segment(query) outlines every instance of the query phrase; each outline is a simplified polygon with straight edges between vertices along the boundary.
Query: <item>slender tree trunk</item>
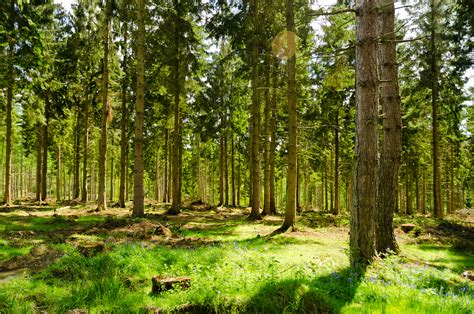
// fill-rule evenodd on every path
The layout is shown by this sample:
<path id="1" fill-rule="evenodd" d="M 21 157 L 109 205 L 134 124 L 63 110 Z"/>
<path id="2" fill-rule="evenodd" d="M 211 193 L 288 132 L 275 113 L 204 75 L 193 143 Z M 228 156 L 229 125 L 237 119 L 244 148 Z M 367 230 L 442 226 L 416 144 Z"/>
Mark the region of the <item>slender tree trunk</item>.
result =
<path id="1" fill-rule="evenodd" d="M 144 110 L 145 78 L 145 28 L 144 24 L 145 14 L 145 0 L 138 0 L 138 13 L 137 22 L 138 26 L 137 39 L 137 88 L 136 107 L 135 130 L 135 161 L 134 166 L 135 170 L 134 174 L 134 193 L 133 212 L 132 216 L 136 217 L 140 217 L 144 216 L 144 188 L 143 184 L 144 178 L 143 147 L 144 137 L 143 133 L 144 115 Z"/>
<path id="2" fill-rule="evenodd" d="M 167 128 L 165 128 L 165 135 L 164 154 L 164 173 L 163 192 L 163 200 L 162 198 L 163 203 L 167 203 L 169 199 L 168 198 L 168 149 L 169 143 L 168 145 L 169 139 L 169 132 Z"/>
<path id="3" fill-rule="evenodd" d="M 108 99 L 109 73 L 108 59 L 109 55 L 109 34 L 111 26 L 109 12 L 111 9 L 111 0 L 106 0 L 105 11 L 105 16 L 103 46 L 103 53 L 104 51 L 103 62 L 102 87 L 102 110 L 101 133 L 99 148 L 99 167 L 98 210 L 107 210 L 106 185 L 106 169 L 107 147 L 107 128 L 110 106 Z"/>
<path id="4" fill-rule="evenodd" d="M 357 13 L 356 17 L 356 120 L 355 169 L 353 199 L 351 213 L 350 244 L 350 260 L 352 266 L 365 265 L 375 257 L 375 231 L 374 219 L 376 203 L 377 181 L 378 107 L 377 85 L 378 81 L 377 72 L 377 28 L 373 26 L 377 25 L 377 5 L 376 0 L 356 0 Z"/>
<path id="5" fill-rule="evenodd" d="M 334 212 L 334 186 L 333 182 L 329 182 L 332 183 L 329 185 L 330 193 L 330 211 L 333 212 Z M 329 176 L 332 180 L 333 178 L 333 156 L 333 152 L 331 149 L 330 153 L 329 172 Z"/>
<path id="6" fill-rule="evenodd" d="M 220 148 L 220 158 L 219 162 L 220 167 L 219 182 L 219 202 L 218 207 L 223 205 L 224 203 L 225 175 L 225 149 L 224 140 L 225 142 L 224 135 L 224 118 L 225 117 L 221 116 L 221 127 L 220 144 L 219 142 Z"/>
<path id="7" fill-rule="evenodd" d="M 82 180 L 81 203 L 87 203 L 87 183 L 88 161 L 88 156 L 89 134 L 89 93 L 87 93 L 85 102 L 84 103 L 84 123 L 83 128 L 84 126 L 83 149 L 83 167 L 82 172 L 83 170 Z"/>
<path id="8" fill-rule="evenodd" d="M 288 158 L 287 181 L 287 198 L 284 222 L 280 228 L 280 231 L 284 231 L 295 227 L 296 220 L 297 194 L 297 187 L 298 183 L 297 178 L 297 174 L 298 170 L 297 165 L 297 111 L 296 88 L 296 40 L 293 4 L 293 0 L 286 0 L 286 24 L 288 33 L 287 40 L 287 46 L 290 47 L 289 50 L 294 49 L 294 54 L 288 56 L 287 70 L 288 76 L 288 100 Z"/>
<path id="9" fill-rule="evenodd" d="M 238 163 L 237 174 L 237 206 L 240 207 L 241 195 L 241 161 L 239 152 L 237 152 L 237 159 Z"/>
<path id="10" fill-rule="evenodd" d="M 327 162 L 326 158 L 324 158 L 323 171 L 324 190 L 324 209 L 325 211 L 329 211 L 329 205 L 328 188 L 328 180 L 327 167 L 326 162 Z"/>
<path id="11" fill-rule="evenodd" d="M 422 193 L 421 208 L 421 212 L 424 216 L 426 213 L 426 175 L 425 170 L 423 170 L 422 179 Z"/>
<path id="12" fill-rule="evenodd" d="M 73 181 L 73 198 L 78 200 L 80 191 L 79 190 L 80 180 L 79 176 L 80 168 L 80 130 L 81 126 L 80 121 L 80 115 L 81 117 L 79 106 L 77 108 L 76 116 L 76 120 L 74 140 L 74 148 Z"/>
<path id="13" fill-rule="evenodd" d="M 443 218 L 444 214 L 442 203 L 440 174 L 439 157 L 439 142 L 438 119 L 438 88 L 439 90 L 438 81 L 438 69 L 437 60 L 438 54 L 436 44 L 436 33 L 437 29 L 436 20 L 436 9 L 435 0 L 431 0 L 430 24 L 431 28 L 430 40 L 431 58 L 430 63 L 432 79 L 431 80 L 432 124 L 432 140 L 433 162 L 433 187 L 434 209 L 434 215 L 438 218 Z"/>
<path id="14" fill-rule="evenodd" d="M 58 143 L 57 150 L 57 157 L 56 155 L 57 161 L 56 181 L 56 197 L 58 204 L 61 200 L 61 170 L 62 166 L 61 161 L 61 147 Z"/>
<path id="15" fill-rule="evenodd" d="M 125 185 L 127 173 L 126 169 L 127 163 L 127 127 L 128 121 L 127 98 L 128 74 L 128 55 L 127 51 L 128 45 L 127 41 L 128 39 L 128 24 L 126 21 L 124 25 L 123 36 L 124 36 L 123 45 L 124 54 L 122 66 L 124 73 L 124 77 L 122 83 L 122 87 L 121 120 L 121 131 L 120 154 L 120 174 L 119 197 L 119 204 L 120 208 L 125 208 Z"/>
<path id="16" fill-rule="evenodd" d="M 271 140 L 271 130 L 270 123 L 272 108 L 269 91 L 270 83 L 270 56 L 268 53 L 265 59 L 265 78 L 264 101 L 264 166 L 264 203 L 262 215 L 267 215 L 271 213 L 270 206 L 270 177 L 271 167 L 270 162 Z"/>
<path id="17" fill-rule="evenodd" d="M 168 137 L 168 154 L 169 158 L 168 165 L 168 183 L 167 198 L 167 202 L 171 202 L 171 198 L 172 180 L 172 164 L 173 166 L 172 157 L 172 139 L 171 141 Z"/>
<path id="18" fill-rule="evenodd" d="M 277 127 L 276 129 L 277 117 L 277 107 L 276 92 L 278 80 L 277 66 L 279 65 L 275 61 L 272 73 L 272 90 L 270 102 L 271 106 L 271 116 L 270 125 L 271 129 L 270 152 L 269 160 L 270 168 L 270 214 L 277 214 L 276 206 L 275 177 L 275 162 L 276 140 L 276 135 Z"/>
<path id="19" fill-rule="evenodd" d="M 419 213 L 420 211 L 420 198 L 419 183 L 418 170 L 416 170 L 415 173 L 414 177 L 415 181 L 415 199 L 416 209 L 416 213 Z"/>
<path id="20" fill-rule="evenodd" d="M 337 111 L 336 115 L 335 122 L 335 132 L 334 136 L 335 152 L 334 174 L 334 195 L 335 199 L 334 202 L 333 213 L 334 215 L 338 215 L 340 210 L 340 206 L 339 201 L 340 201 L 339 188 L 339 114 Z"/>
<path id="21" fill-rule="evenodd" d="M 409 169 L 407 169 L 406 180 L 406 191 L 405 189 L 406 195 L 406 214 L 408 215 L 412 215 L 413 213 L 412 203 L 411 184 L 409 172 L 408 173 Z"/>
<path id="22" fill-rule="evenodd" d="M 161 169 L 159 149 L 158 148 L 156 155 L 156 165 L 155 184 L 155 199 L 158 204 L 161 198 L 160 192 L 161 190 Z"/>
<path id="23" fill-rule="evenodd" d="M 451 144 L 450 155 L 451 168 L 448 170 L 449 174 L 449 196 L 448 213 L 453 213 L 455 208 L 455 202 L 454 173 L 455 169 L 454 158 L 454 151 L 453 144 Z"/>
<path id="24" fill-rule="evenodd" d="M 174 99 L 174 135 L 172 175 L 172 206 L 169 211 L 169 214 L 179 214 L 180 210 L 180 170 L 180 148 L 182 144 L 180 136 L 180 126 L 181 122 L 180 105 L 181 86 L 180 81 L 180 42 L 179 44 L 180 31 L 179 22 L 181 15 L 179 0 L 173 0 L 174 6 L 177 12 L 177 19 L 175 22 L 175 32 L 174 37 L 175 53 L 174 78 L 175 82 Z"/>
<path id="25" fill-rule="evenodd" d="M 252 0 L 251 4 L 253 15 L 254 34 L 252 40 L 252 94 L 251 117 L 251 130 L 252 128 L 251 139 L 252 143 L 251 148 L 251 161 L 252 183 L 251 196 L 252 194 L 251 211 L 248 219 L 253 220 L 261 219 L 260 210 L 260 202 L 261 198 L 260 191 L 260 154 L 259 150 L 260 146 L 259 140 L 260 132 L 260 115 L 261 117 L 259 90 L 260 86 L 259 79 L 259 39 L 260 7 L 259 0 Z"/>
<path id="26" fill-rule="evenodd" d="M 23 152 L 21 148 L 20 153 L 20 162 L 19 179 L 20 183 L 19 190 L 19 198 L 22 199 L 23 197 Z"/>
<path id="27" fill-rule="evenodd" d="M 113 202 L 114 200 L 114 193 L 115 183 L 114 166 L 115 160 L 113 150 L 110 153 L 110 193 L 109 198 L 110 202 Z M 112 132 L 111 137 L 111 145 L 113 148 L 114 144 L 114 137 Z"/>
<path id="28" fill-rule="evenodd" d="M 97 198 L 96 191 L 96 178 L 95 169 L 95 165 L 96 164 L 92 163 L 91 168 L 91 201 L 95 202 Z"/>
<path id="29" fill-rule="evenodd" d="M 232 133 L 231 140 L 231 165 L 232 185 L 231 190 L 232 188 L 232 207 L 235 207 L 236 205 L 235 185 L 235 164 L 234 145 L 234 136 Z"/>
<path id="30" fill-rule="evenodd" d="M 227 135 L 224 139 L 224 166 L 225 186 L 225 206 L 228 207 L 229 203 L 229 184 L 228 165 L 228 160 Z"/>
<path id="31" fill-rule="evenodd" d="M 42 132 L 43 132 L 42 136 L 43 142 L 42 149 L 43 147 L 42 167 L 42 171 L 41 180 L 42 178 L 41 187 L 41 201 L 45 201 L 47 197 L 47 172 L 48 166 L 47 168 L 48 162 L 48 145 L 49 147 L 48 139 L 49 117 L 50 103 L 48 97 L 45 100 L 45 123 L 42 128 Z"/>
<path id="32" fill-rule="evenodd" d="M 4 193 L 4 197 L 3 201 L 5 205 L 10 206 L 12 202 L 11 195 L 11 172 L 12 140 L 12 119 L 13 97 L 14 80 L 13 63 L 13 51 L 14 47 L 12 42 L 11 44 L 10 42 L 8 56 L 9 54 L 9 80 L 7 88 L 6 116 L 6 143 L 5 166 L 5 178 Z"/>

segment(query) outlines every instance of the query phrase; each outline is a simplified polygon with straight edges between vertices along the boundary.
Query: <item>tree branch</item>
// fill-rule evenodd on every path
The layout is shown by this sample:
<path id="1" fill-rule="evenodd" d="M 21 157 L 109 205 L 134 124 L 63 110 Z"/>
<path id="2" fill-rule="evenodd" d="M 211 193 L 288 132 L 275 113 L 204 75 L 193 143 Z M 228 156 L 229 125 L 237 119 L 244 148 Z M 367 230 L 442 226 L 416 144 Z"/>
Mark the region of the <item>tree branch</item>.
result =
<path id="1" fill-rule="evenodd" d="M 308 14 L 311 16 L 319 17 L 320 16 L 328 16 L 341 14 L 346 13 L 356 13 L 356 10 L 352 8 L 346 8 L 344 9 L 336 10 L 328 12 L 324 12 L 323 10 L 317 10 L 312 13 Z"/>

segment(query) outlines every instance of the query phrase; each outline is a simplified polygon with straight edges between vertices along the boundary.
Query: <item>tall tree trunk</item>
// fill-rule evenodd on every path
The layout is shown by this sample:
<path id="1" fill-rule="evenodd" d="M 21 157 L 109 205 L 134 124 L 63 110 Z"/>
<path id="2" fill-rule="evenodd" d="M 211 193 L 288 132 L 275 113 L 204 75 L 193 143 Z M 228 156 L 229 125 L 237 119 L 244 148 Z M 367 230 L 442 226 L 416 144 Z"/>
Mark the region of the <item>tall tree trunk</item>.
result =
<path id="1" fill-rule="evenodd" d="M 424 216 L 426 213 L 426 175 L 425 170 L 423 170 L 422 179 L 422 193 L 421 208 L 421 212 Z"/>
<path id="2" fill-rule="evenodd" d="M 260 122 L 260 118 L 261 114 L 260 109 L 260 103 L 259 90 L 260 86 L 259 79 L 259 35 L 260 37 L 259 30 L 260 30 L 259 23 L 260 15 L 259 13 L 260 9 L 259 0 L 252 0 L 251 5 L 253 15 L 252 17 L 254 29 L 254 34 L 252 40 L 252 52 L 251 56 L 252 60 L 252 94 L 251 117 L 251 139 L 252 143 L 251 148 L 251 161 L 252 183 L 251 196 L 252 194 L 251 212 L 248 218 L 252 220 L 261 219 L 260 210 L 260 154 L 259 150 Z"/>
<path id="3" fill-rule="evenodd" d="M 406 180 L 406 191 L 405 189 L 406 195 L 406 214 L 408 215 L 412 215 L 413 213 L 412 203 L 411 184 L 410 177 L 409 172 L 410 174 L 408 167 L 407 169 L 407 173 L 405 178 Z"/>
<path id="4" fill-rule="evenodd" d="M 168 149 L 169 143 L 168 145 L 169 139 L 169 132 L 167 128 L 165 128 L 165 135 L 164 154 L 164 173 L 163 192 L 163 200 L 162 198 L 163 203 L 167 203 L 169 199 L 168 198 Z"/>
<path id="5" fill-rule="evenodd" d="M 430 39 L 431 58 L 430 62 L 431 72 L 431 85 L 432 125 L 432 140 L 433 162 L 433 187 L 434 209 L 434 213 L 435 217 L 440 218 L 444 217 L 444 212 L 442 204 L 439 158 L 439 142 L 438 119 L 438 96 L 439 92 L 437 56 L 438 57 L 436 41 L 436 32 L 437 28 L 436 23 L 436 9 L 435 0 L 431 0 L 430 24 L 431 28 Z"/>
<path id="6" fill-rule="evenodd" d="M 105 11 L 105 16 L 103 44 L 103 63 L 102 86 L 102 110 L 101 133 L 99 148 L 99 175 L 98 182 L 99 180 L 98 195 L 98 210 L 107 210 L 106 185 L 106 173 L 107 139 L 107 125 L 110 112 L 108 97 L 109 75 L 108 56 L 109 58 L 109 34 L 111 26 L 110 20 L 111 0 L 106 0 Z"/>
<path id="7" fill-rule="evenodd" d="M 234 136 L 232 133 L 231 140 L 231 172 L 232 180 L 231 184 L 232 194 L 232 207 L 235 207 L 236 205 L 235 185 L 235 164 L 234 145 Z"/>
<path id="8" fill-rule="evenodd" d="M 84 130 L 83 141 L 83 167 L 82 172 L 83 170 L 82 180 L 81 203 L 87 203 L 87 184 L 88 162 L 88 156 L 89 134 L 89 93 L 87 93 L 85 102 L 84 103 L 84 117 L 83 126 Z"/>
<path id="9" fill-rule="evenodd" d="M 297 114 L 296 91 L 296 41 L 294 15 L 293 0 L 286 0 L 286 23 L 288 34 L 287 38 L 289 50 L 293 50 L 294 54 L 288 55 L 287 71 L 288 75 L 288 89 L 287 93 L 288 97 L 288 158 L 287 181 L 287 198 L 284 222 L 280 228 L 280 231 L 285 231 L 295 227 L 296 220 L 297 194 L 297 170 Z"/>
<path id="10" fill-rule="evenodd" d="M 264 166 L 264 203 L 262 215 L 267 215 L 271 213 L 270 208 L 270 177 L 271 167 L 270 162 L 271 140 L 271 130 L 270 123 L 272 107 L 270 99 L 269 89 L 270 87 L 270 56 L 268 53 L 265 59 L 265 78 L 264 101 Z"/>
<path id="11" fill-rule="evenodd" d="M 276 94 L 278 79 L 278 75 L 277 71 L 278 63 L 274 62 L 272 74 L 272 90 L 270 102 L 271 106 L 271 116 L 270 125 L 271 129 L 270 152 L 269 160 L 270 168 L 270 214 L 277 214 L 276 208 L 275 175 L 275 153 L 277 144 L 276 143 L 276 135 L 277 127 L 276 125 L 277 121 L 276 117 L 277 113 L 277 105 Z"/>
<path id="12" fill-rule="evenodd" d="M 13 51 L 14 47 L 13 43 L 10 43 L 8 52 L 9 58 L 9 80 L 7 88 L 6 116 L 6 142 L 5 165 L 5 178 L 4 193 L 4 197 L 3 201 L 5 205 L 11 205 L 12 201 L 11 196 L 11 170 L 12 140 L 12 125 L 13 91 L 14 86 L 13 57 Z"/>
<path id="13" fill-rule="evenodd" d="M 121 119 L 121 131 L 120 154 L 120 174 L 119 197 L 119 205 L 121 208 L 125 208 L 125 185 L 127 173 L 126 169 L 127 163 L 127 127 L 128 121 L 127 98 L 128 74 L 128 55 L 127 51 L 128 46 L 127 42 L 128 38 L 128 24 L 126 21 L 124 25 L 123 36 L 124 36 L 123 45 L 124 54 L 122 66 L 124 73 L 122 84 L 122 88 Z"/>
<path id="14" fill-rule="evenodd" d="M 136 107 L 135 130 L 135 161 L 134 166 L 135 170 L 134 174 L 134 191 L 133 212 L 132 216 L 136 217 L 140 217 L 144 216 L 144 188 L 143 184 L 144 178 L 143 147 L 144 137 L 143 133 L 144 115 L 144 111 L 145 75 L 145 28 L 144 24 L 145 14 L 145 0 L 138 0 L 138 13 L 137 22 L 138 26 L 137 41 L 137 88 Z"/>
<path id="15" fill-rule="evenodd" d="M 374 219 L 376 202 L 377 178 L 378 108 L 377 85 L 378 81 L 377 72 L 377 28 L 373 26 L 377 24 L 377 5 L 376 0 L 356 0 L 356 6 L 359 12 L 356 16 L 356 129 L 354 188 L 351 213 L 350 244 L 350 260 L 352 266 L 365 265 L 375 256 L 375 240 Z"/>
<path id="16" fill-rule="evenodd" d="M 419 181 L 418 170 L 415 170 L 414 178 L 415 180 L 415 199 L 416 209 L 416 213 L 419 213 L 420 211 L 420 196 L 419 185 Z"/>
<path id="17" fill-rule="evenodd" d="M 334 173 L 334 200 L 333 213 L 334 215 L 338 215 L 340 210 L 340 206 L 339 183 L 339 114 L 340 113 L 336 112 L 335 122 L 335 130 L 334 139 L 335 151 L 334 156 L 335 154 Z"/>
<path id="18" fill-rule="evenodd" d="M 57 157 L 56 155 L 57 161 L 56 181 L 56 199 L 58 203 L 61 201 L 61 170 L 62 166 L 61 161 L 61 147 L 58 143 L 57 150 Z"/>
<path id="19" fill-rule="evenodd" d="M 174 0 L 173 2 L 175 10 L 177 11 L 177 18 L 174 25 L 175 29 L 174 39 L 175 51 L 174 80 L 175 88 L 173 98 L 174 96 L 174 140 L 172 162 L 173 162 L 172 169 L 172 205 L 169 210 L 169 214 L 179 214 L 180 210 L 180 156 L 181 141 L 180 134 L 181 119 L 180 108 L 180 101 L 181 89 L 180 78 L 181 80 L 180 71 L 180 36 L 181 8 L 178 0 Z"/>
<path id="20" fill-rule="evenodd" d="M 454 159 L 454 144 L 451 144 L 450 155 L 451 168 L 448 170 L 449 174 L 449 196 L 448 213 L 453 213 L 455 209 L 455 198 L 454 177 L 455 166 Z"/>
<path id="21" fill-rule="evenodd" d="M 160 179 L 161 173 L 160 168 L 159 147 L 156 152 L 156 160 L 155 179 L 155 198 L 156 202 L 159 202 L 160 198 L 160 187 L 161 189 L 160 182 L 161 181 Z"/>
<path id="22" fill-rule="evenodd" d="M 327 163 L 326 157 L 324 158 L 323 171 L 324 190 L 324 209 L 325 211 L 329 211 L 329 206 L 328 187 L 328 182 Z"/>
<path id="23" fill-rule="evenodd" d="M 228 152 L 227 141 L 228 143 L 227 134 L 224 139 L 224 164 L 225 184 L 225 206 L 228 207 L 229 203 L 229 183 L 228 164 Z"/>
<path id="24" fill-rule="evenodd" d="M 81 130 L 80 117 L 81 115 L 79 105 L 77 108 L 76 116 L 76 120 L 74 140 L 74 152 L 73 175 L 73 198 L 78 200 L 79 196 L 79 190 L 80 180 L 79 176 L 80 168 L 80 128 Z"/>
<path id="25" fill-rule="evenodd" d="M 115 163 L 113 150 L 114 142 L 114 137 L 112 132 L 111 137 L 111 147 L 110 166 L 110 193 L 109 198 L 110 202 L 113 202 L 114 198 L 114 188 L 115 182 L 114 167 L 114 163 Z"/>
<path id="26" fill-rule="evenodd" d="M 48 140 L 49 117 L 50 104 L 49 100 L 46 96 L 45 103 L 45 123 L 42 128 L 42 136 L 43 144 L 42 146 L 43 150 L 42 155 L 43 153 L 42 162 L 42 171 L 41 180 L 42 178 L 41 187 L 41 201 L 45 201 L 47 197 L 47 182 L 48 148 L 49 145 Z"/>
<path id="27" fill-rule="evenodd" d="M 19 156 L 20 160 L 19 180 L 20 181 L 19 192 L 19 197 L 20 199 L 23 198 L 23 152 L 21 148 Z"/>
<path id="28" fill-rule="evenodd" d="M 241 195 L 241 161 L 239 152 L 237 150 L 237 160 L 238 164 L 237 171 L 237 206 L 240 207 Z"/>
<path id="29" fill-rule="evenodd" d="M 219 202 L 218 207 L 223 205 L 224 204 L 225 184 L 225 146 L 224 131 L 225 125 L 224 121 L 224 117 L 222 114 L 221 119 L 221 130 L 219 146 L 220 150 L 219 157 L 220 157 L 219 162 L 220 169 L 219 176 Z"/>

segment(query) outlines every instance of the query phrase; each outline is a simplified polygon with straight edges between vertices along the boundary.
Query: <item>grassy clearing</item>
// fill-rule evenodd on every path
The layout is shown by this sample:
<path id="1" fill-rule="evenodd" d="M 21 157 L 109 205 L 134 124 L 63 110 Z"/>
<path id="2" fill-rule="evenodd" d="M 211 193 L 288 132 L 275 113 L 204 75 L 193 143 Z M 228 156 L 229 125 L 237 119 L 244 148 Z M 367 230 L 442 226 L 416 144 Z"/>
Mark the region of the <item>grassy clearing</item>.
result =
<path id="1" fill-rule="evenodd" d="M 364 273 L 356 273 L 348 267 L 347 247 L 348 231 L 344 217 L 332 222 L 331 216 L 306 213 L 299 231 L 270 238 L 266 237 L 281 221 L 273 217 L 260 222 L 248 222 L 239 210 L 221 213 L 209 212 L 194 213 L 187 211 L 177 217 L 167 217 L 159 210 L 145 219 L 127 219 L 123 215 L 104 217 L 88 215 L 73 219 L 52 217 L 16 219 L 14 215 L 8 231 L 2 233 L 0 248 L 20 245 L 18 254 L 28 259 L 39 241 L 42 245 L 61 252 L 61 256 L 44 270 L 0 283 L 0 312 L 25 313 L 46 310 L 52 313 L 61 313 L 73 309 L 84 309 L 95 314 L 100 311 L 123 313 L 150 311 L 190 312 L 313 313 L 317 312 L 338 313 L 408 312 L 431 313 L 472 313 L 474 292 L 474 284 L 460 276 L 460 272 L 473 268 L 474 255 L 457 251 L 451 246 L 437 241 L 416 243 L 413 236 L 399 235 L 402 251 L 401 255 L 375 261 Z M 174 290 L 151 296 L 151 278 L 156 275 L 189 276 L 192 282 L 188 290 Z M 174 235 L 170 239 L 155 235 L 153 227 L 158 224 L 166 224 Z M 81 246 L 97 242 L 105 244 L 102 251 L 86 256 Z M 51 243 L 51 235 L 60 233 L 61 243 Z M 4 260 L 15 259 L 13 252 L 4 254 Z M 0 224 L 5 222 L 6 217 L 0 217 Z M 55 219 L 57 223 L 47 224 Z"/>

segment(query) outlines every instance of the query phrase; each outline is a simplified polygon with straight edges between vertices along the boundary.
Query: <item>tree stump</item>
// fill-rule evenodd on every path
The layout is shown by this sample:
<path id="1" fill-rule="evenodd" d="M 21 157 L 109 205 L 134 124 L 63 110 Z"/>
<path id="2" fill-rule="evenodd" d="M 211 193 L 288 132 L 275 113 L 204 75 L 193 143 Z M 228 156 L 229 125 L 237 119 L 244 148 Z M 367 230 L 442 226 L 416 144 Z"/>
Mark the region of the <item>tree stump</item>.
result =
<path id="1" fill-rule="evenodd" d="M 160 224 L 156 228 L 154 232 L 155 235 L 162 235 L 169 238 L 173 235 L 170 229 Z"/>
<path id="2" fill-rule="evenodd" d="M 189 288 L 191 279 L 190 278 L 185 276 L 179 277 L 170 277 L 156 276 L 152 278 L 152 293 L 155 294 L 161 293 L 161 292 L 170 290 L 177 286 L 182 287 L 180 288 L 185 289 Z"/>
<path id="3" fill-rule="evenodd" d="M 415 227 L 415 225 L 413 224 L 402 224 L 401 226 L 401 230 L 405 233 L 407 233 L 414 229 Z"/>

